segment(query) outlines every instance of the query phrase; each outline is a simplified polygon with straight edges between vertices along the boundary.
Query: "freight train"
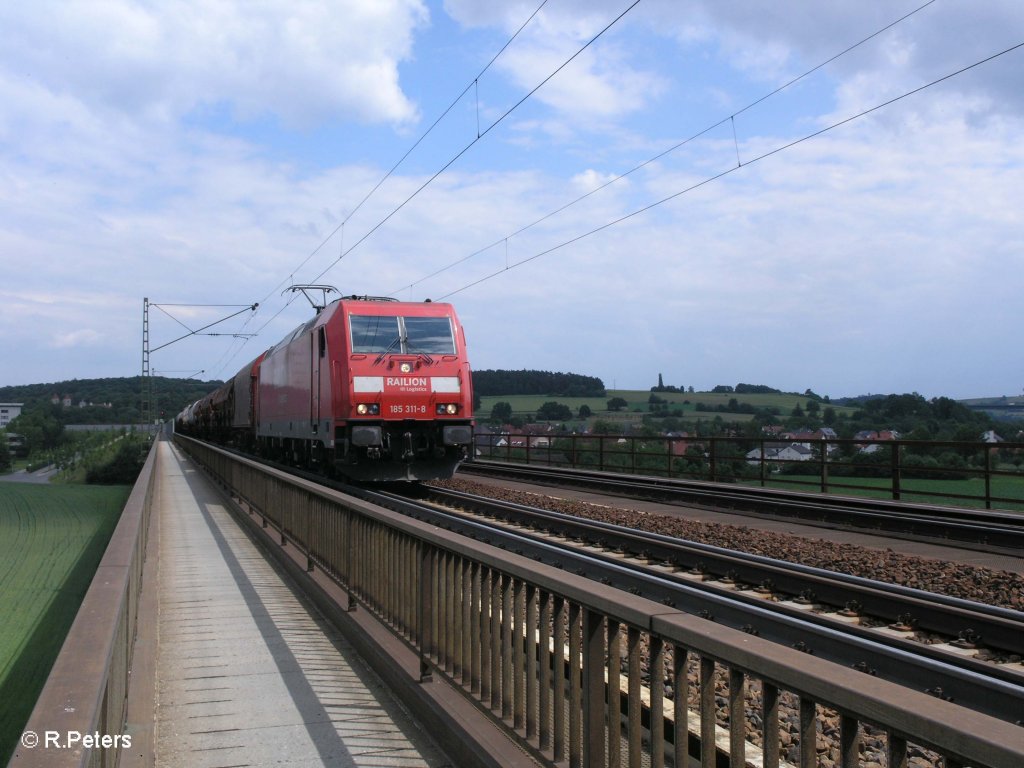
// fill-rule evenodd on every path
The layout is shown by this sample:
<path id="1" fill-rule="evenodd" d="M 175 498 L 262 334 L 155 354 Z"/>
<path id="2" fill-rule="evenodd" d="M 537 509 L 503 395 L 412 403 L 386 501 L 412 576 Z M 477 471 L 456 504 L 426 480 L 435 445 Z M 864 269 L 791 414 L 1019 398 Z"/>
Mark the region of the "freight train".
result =
<path id="1" fill-rule="evenodd" d="M 417 481 L 450 477 L 472 447 L 473 391 L 464 331 L 451 304 L 432 302 L 402 302 L 384 298 L 348 296 L 318 309 L 317 315 L 250 362 L 221 387 L 183 410 L 174 421 L 178 432 L 272 459 L 360 482 Z"/>

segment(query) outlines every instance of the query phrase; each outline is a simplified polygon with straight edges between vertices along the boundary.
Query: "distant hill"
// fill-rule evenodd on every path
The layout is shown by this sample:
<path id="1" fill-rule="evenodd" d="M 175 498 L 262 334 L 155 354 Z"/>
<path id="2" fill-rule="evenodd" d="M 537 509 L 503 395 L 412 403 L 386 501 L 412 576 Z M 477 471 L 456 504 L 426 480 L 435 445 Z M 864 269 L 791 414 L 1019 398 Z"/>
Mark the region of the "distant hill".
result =
<path id="1" fill-rule="evenodd" d="M 989 407 L 1007 407 L 1024 408 L 1024 394 L 1014 396 L 1007 396 L 965 399 L 960 401 L 969 407 L 976 407 L 980 408 Z"/>
<path id="2" fill-rule="evenodd" d="M 928 402 L 946 404 L 942 407 L 949 411 L 949 403 L 956 403 L 956 409 L 963 408 L 976 413 L 986 415 L 997 421 L 1015 421 L 1024 419 L 1024 394 L 1016 396 L 1006 396 L 953 400 L 943 397 L 933 398 Z M 910 398 L 917 398 L 923 400 L 919 395 L 867 394 L 853 397 L 844 397 L 831 400 L 833 404 L 860 408 L 865 406 L 875 409 Z"/>
<path id="3" fill-rule="evenodd" d="M 50 383 L 0 387 L 0 402 L 24 403 L 26 412 L 41 408 L 53 408 L 55 415 L 63 424 L 131 424 L 140 421 L 141 376 L 131 377 L 91 379 L 75 379 Z M 202 381 L 154 376 L 152 380 L 153 394 L 153 408 L 158 417 L 162 412 L 165 418 L 173 417 L 185 407 L 220 385 L 219 381 Z M 55 406 L 51 402 L 56 395 L 59 404 Z M 67 398 L 71 405 L 63 404 Z"/>
<path id="4" fill-rule="evenodd" d="M 984 412 L 996 420 L 1005 421 L 1017 421 L 1024 420 L 1024 394 L 1016 396 L 1007 396 L 984 398 L 974 398 L 961 401 L 964 405 L 973 410 Z"/>

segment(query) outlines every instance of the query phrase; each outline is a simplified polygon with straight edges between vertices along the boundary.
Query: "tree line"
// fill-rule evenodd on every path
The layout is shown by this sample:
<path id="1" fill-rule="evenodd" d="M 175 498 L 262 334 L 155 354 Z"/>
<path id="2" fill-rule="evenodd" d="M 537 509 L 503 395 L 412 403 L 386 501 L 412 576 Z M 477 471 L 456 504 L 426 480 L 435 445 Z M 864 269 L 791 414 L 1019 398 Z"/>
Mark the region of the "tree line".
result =
<path id="1" fill-rule="evenodd" d="M 113 378 L 77 379 L 48 383 L 0 387 L 0 402 L 24 403 L 23 414 L 39 414 L 53 418 L 58 424 L 132 424 L 141 421 L 142 376 Z M 153 413 L 157 417 L 172 418 L 184 408 L 220 386 L 220 381 L 203 381 L 153 376 L 151 380 Z M 70 397 L 71 406 L 62 406 L 64 396 Z M 51 401 L 55 395 L 60 401 L 55 407 Z M 22 433 L 12 426 L 11 431 Z"/>
<path id="2" fill-rule="evenodd" d="M 0 402 L 23 403 L 22 414 L 8 424 L 6 432 L 21 436 L 19 455 L 27 456 L 31 460 L 47 461 L 65 450 L 74 450 L 73 441 L 65 430 L 67 424 L 136 424 L 142 421 L 142 376 L 132 377 L 67 380 L 51 383 L 0 387 Z M 219 381 L 201 381 L 153 376 L 152 381 L 152 409 L 155 419 L 169 419 L 220 385 Z M 0 471 L 10 468 L 15 457 L 4 432 L 0 429 Z M 70 406 L 63 405 L 64 397 L 70 398 Z M 52 402 L 55 395 L 59 402 Z"/>
<path id="3" fill-rule="evenodd" d="M 506 395 L 545 395 L 569 397 L 606 397 L 606 387 L 600 378 L 578 374 L 532 370 L 494 370 L 486 369 L 473 371 L 472 377 L 475 394 L 479 396 Z"/>

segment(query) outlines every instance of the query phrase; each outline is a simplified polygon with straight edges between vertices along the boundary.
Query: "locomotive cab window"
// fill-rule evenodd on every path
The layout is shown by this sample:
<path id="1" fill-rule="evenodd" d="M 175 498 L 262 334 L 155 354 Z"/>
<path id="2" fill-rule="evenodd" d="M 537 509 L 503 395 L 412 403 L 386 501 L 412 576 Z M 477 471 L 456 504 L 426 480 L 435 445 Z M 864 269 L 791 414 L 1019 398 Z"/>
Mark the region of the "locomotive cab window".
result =
<path id="1" fill-rule="evenodd" d="M 349 315 L 352 347 L 354 353 L 393 353 L 455 354 L 455 345 L 451 321 L 448 317 L 414 317 Z"/>
<path id="2" fill-rule="evenodd" d="M 446 317 L 407 317 L 402 319 L 404 323 L 406 352 L 415 353 L 438 354 L 455 354 L 455 348 L 450 319 Z"/>
<path id="3" fill-rule="evenodd" d="M 400 336 L 399 331 L 398 318 L 393 316 L 369 316 L 351 315 L 349 318 L 351 331 L 352 343 L 351 350 L 356 353 L 380 353 L 398 350 Z"/>

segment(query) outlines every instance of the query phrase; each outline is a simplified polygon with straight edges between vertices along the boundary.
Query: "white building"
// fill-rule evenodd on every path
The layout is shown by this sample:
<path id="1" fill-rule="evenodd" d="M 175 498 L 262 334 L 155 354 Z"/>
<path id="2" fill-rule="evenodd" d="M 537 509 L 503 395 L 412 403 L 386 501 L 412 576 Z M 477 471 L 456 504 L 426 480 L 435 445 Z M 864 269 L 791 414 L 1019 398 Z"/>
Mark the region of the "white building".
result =
<path id="1" fill-rule="evenodd" d="M 813 450 L 802 443 L 773 443 L 765 445 L 764 460 L 781 462 L 808 461 L 815 458 Z M 760 447 L 747 452 L 748 464 L 758 464 L 762 459 Z"/>
<path id="2" fill-rule="evenodd" d="M 23 403 L 0 403 L 0 429 L 6 428 L 8 424 L 20 415 L 23 407 Z"/>

